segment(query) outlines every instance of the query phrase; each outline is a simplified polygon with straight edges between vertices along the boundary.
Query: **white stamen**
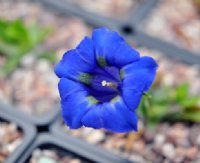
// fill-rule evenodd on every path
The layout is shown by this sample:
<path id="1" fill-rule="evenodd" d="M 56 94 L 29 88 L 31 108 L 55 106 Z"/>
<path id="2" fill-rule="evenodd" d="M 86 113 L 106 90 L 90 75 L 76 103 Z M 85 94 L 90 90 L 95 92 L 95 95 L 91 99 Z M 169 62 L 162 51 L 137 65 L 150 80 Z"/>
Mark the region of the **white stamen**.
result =
<path id="1" fill-rule="evenodd" d="M 106 86 L 107 84 L 107 83 L 104 79 L 101 84 L 103 85 L 101 86 Z"/>
<path id="2" fill-rule="evenodd" d="M 117 88 L 117 85 L 116 84 L 111 82 L 106 82 L 108 81 L 104 80 L 101 82 L 102 86 L 105 86 L 115 89 Z"/>

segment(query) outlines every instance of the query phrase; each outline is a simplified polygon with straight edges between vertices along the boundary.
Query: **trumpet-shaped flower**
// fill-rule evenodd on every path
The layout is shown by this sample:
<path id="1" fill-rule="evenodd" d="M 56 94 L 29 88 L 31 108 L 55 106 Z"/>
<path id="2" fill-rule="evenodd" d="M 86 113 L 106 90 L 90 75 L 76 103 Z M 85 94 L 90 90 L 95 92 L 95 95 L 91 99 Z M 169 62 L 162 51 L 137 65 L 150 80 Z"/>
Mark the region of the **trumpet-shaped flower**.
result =
<path id="1" fill-rule="evenodd" d="M 124 132 L 137 131 L 137 125 L 138 119 L 135 111 L 139 104 L 143 93 L 149 89 L 153 82 L 156 74 L 157 64 L 153 58 L 147 56 L 141 57 L 138 51 L 137 51 L 128 45 L 123 38 L 116 33 L 105 28 L 100 28 L 93 31 L 91 38 L 85 37 L 76 48 L 66 52 L 60 62 L 55 66 L 55 72 L 60 79 L 58 86 L 60 94 L 61 100 L 62 113 L 65 123 L 72 129 L 77 129 L 83 126 L 90 127 L 97 129 L 103 128 L 115 132 Z"/>

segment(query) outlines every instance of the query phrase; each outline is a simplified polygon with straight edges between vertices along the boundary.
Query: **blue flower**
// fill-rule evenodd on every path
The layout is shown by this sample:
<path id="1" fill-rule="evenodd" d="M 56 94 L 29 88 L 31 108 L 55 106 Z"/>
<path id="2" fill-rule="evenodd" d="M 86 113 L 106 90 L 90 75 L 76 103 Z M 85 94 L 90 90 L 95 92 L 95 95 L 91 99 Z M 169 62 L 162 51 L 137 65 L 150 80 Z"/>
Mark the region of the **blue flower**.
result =
<path id="1" fill-rule="evenodd" d="M 61 99 L 62 112 L 65 123 L 72 129 L 77 129 L 83 126 L 90 127 L 97 129 L 103 128 L 115 132 L 124 132 L 137 131 L 137 125 L 138 119 L 135 111 L 139 104 L 143 93 L 149 89 L 153 82 L 156 74 L 157 64 L 153 58 L 147 56 L 141 57 L 139 53 L 127 44 L 123 38 L 116 33 L 105 28 L 100 28 L 93 31 L 92 38 L 85 37 L 76 48 L 66 52 L 60 62 L 55 66 L 55 72 L 60 79 L 58 86 Z"/>

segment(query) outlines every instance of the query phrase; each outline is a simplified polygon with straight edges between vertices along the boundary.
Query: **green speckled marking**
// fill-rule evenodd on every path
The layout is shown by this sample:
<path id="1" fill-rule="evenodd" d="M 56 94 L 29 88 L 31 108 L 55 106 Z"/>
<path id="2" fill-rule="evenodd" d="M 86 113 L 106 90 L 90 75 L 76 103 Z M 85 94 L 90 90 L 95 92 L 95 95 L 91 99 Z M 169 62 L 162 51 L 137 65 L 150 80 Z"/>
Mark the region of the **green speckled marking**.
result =
<path id="1" fill-rule="evenodd" d="M 95 97 L 91 96 L 87 96 L 87 98 L 86 96 L 87 100 L 91 105 L 96 104 L 99 102 Z"/>
<path id="2" fill-rule="evenodd" d="M 79 79 L 82 83 L 89 85 L 91 82 L 92 76 L 90 74 L 86 73 L 81 73 Z"/>
<path id="3" fill-rule="evenodd" d="M 120 69 L 120 78 L 123 79 L 124 79 L 124 70 L 122 69 Z"/>
<path id="4" fill-rule="evenodd" d="M 118 95 L 109 101 L 112 103 L 113 103 L 117 102 L 120 98 L 120 96 Z"/>
<path id="5" fill-rule="evenodd" d="M 97 60 L 97 61 L 99 65 L 99 66 L 104 67 L 108 65 L 104 57 L 100 56 Z"/>

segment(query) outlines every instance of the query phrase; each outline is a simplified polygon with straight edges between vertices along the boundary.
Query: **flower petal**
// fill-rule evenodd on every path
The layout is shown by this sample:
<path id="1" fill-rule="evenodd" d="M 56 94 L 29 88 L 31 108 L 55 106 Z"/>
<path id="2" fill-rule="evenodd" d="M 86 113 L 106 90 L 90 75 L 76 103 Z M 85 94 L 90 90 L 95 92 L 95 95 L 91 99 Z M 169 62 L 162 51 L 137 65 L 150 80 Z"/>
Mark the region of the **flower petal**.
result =
<path id="1" fill-rule="evenodd" d="M 143 57 L 138 61 L 128 65 L 123 68 L 124 73 L 124 77 L 123 86 L 124 87 L 131 89 L 133 89 L 144 92 L 145 91 L 147 91 L 153 82 L 155 78 L 156 72 L 158 66 L 154 59 L 150 57 L 144 56 L 146 57 Z"/>
<path id="2" fill-rule="evenodd" d="M 94 30 L 92 35 L 92 39 L 94 43 L 96 57 L 97 61 L 100 65 L 101 66 L 106 66 L 101 64 L 105 64 L 108 62 L 108 64 L 112 63 L 115 52 L 118 48 L 119 48 L 120 44 L 124 42 L 124 40 L 122 37 L 121 38 L 117 32 L 115 32 L 111 31 L 106 28 L 101 28 Z M 104 63 L 105 61 L 106 63 Z"/>
<path id="3" fill-rule="evenodd" d="M 99 106 L 89 110 L 84 116 L 82 120 L 83 125 L 88 127 L 97 128 L 103 128 L 107 130 L 109 130 L 113 132 L 122 132 L 137 131 L 137 116 L 135 112 L 131 112 L 124 103 L 121 97 L 117 101 L 109 103 L 103 103 L 103 104 Z"/>
<path id="4" fill-rule="evenodd" d="M 88 37 L 85 37 L 76 48 L 80 57 L 81 58 L 86 62 L 93 67 L 96 66 L 96 60 L 94 52 L 94 48 L 92 39 Z"/>
<path id="5" fill-rule="evenodd" d="M 58 87 L 61 99 L 63 99 L 72 93 L 78 92 L 85 91 L 84 87 L 79 83 L 68 79 L 66 78 L 61 78 L 59 82 Z"/>
<path id="6" fill-rule="evenodd" d="M 63 100 L 61 100 L 62 112 L 63 118 L 66 124 L 72 129 L 76 129 L 81 127 L 82 125 L 81 120 L 84 115 L 85 114 L 86 114 L 90 107 L 89 102 L 87 100 L 87 92 L 77 92 L 69 95 Z"/>
<path id="7" fill-rule="evenodd" d="M 61 98 L 62 114 L 65 122 L 69 127 L 74 129 L 82 126 L 81 121 L 82 116 L 88 111 L 89 107 L 89 102 L 87 99 L 88 92 L 85 90 L 81 84 L 62 77 L 58 85 Z"/>
<path id="8" fill-rule="evenodd" d="M 128 65 L 122 68 L 124 78 L 123 83 L 122 94 L 125 102 L 129 107 L 132 110 L 136 109 L 140 101 L 140 99 L 142 95 L 142 93 L 148 90 L 152 84 L 155 78 L 157 66 L 158 66 L 154 59 L 150 57 L 145 57 L 147 56 L 143 57 L 138 61 Z"/>
<path id="9" fill-rule="evenodd" d="M 122 90 L 122 94 L 124 101 L 131 111 L 135 111 L 133 110 L 137 109 L 138 105 L 139 105 L 143 94 L 142 92 L 138 92 L 137 90 L 127 88 L 123 88 Z"/>
<path id="10" fill-rule="evenodd" d="M 124 66 L 140 59 L 140 55 L 139 52 L 134 49 L 126 43 L 125 42 L 122 44 L 121 45 L 115 53 L 113 62 L 111 63 L 114 65 L 120 68 L 123 66 Z"/>
<path id="11" fill-rule="evenodd" d="M 104 109 L 105 105 L 105 103 L 100 104 L 102 105 L 95 105 L 92 107 L 91 108 L 83 117 L 81 121 L 83 125 L 83 126 L 90 127 L 97 129 L 103 128 L 102 110 Z"/>
<path id="12" fill-rule="evenodd" d="M 104 28 L 99 28 L 101 29 L 96 29 L 93 33 L 92 38 L 94 42 L 95 50 L 97 60 L 97 62 L 99 58 L 103 58 L 109 64 L 114 66 L 121 67 L 125 65 L 135 61 L 139 59 L 140 56 L 139 53 L 126 43 L 122 37 L 116 32 L 110 31 L 108 29 Z"/>
<path id="13" fill-rule="evenodd" d="M 92 71 L 93 67 L 83 60 L 79 55 L 77 51 L 78 50 L 71 50 L 67 52 L 63 55 L 63 56 L 62 60 L 56 65 L 55 70 L 54 70 L 57 76 L 61 78 L 62 77 L 66 77 L 70 79 L 77 79 L 79 76 L 81 72 L 88 72 Z"/>

